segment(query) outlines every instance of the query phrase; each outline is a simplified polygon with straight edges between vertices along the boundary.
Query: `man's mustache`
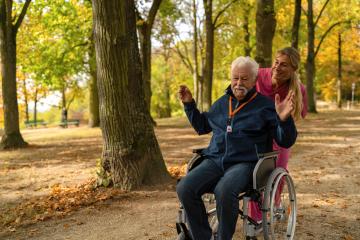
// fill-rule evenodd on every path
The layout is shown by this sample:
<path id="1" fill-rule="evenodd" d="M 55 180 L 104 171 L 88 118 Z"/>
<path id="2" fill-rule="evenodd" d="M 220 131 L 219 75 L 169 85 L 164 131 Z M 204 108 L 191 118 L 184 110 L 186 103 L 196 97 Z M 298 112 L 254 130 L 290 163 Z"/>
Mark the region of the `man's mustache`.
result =
<path id="1" fill-rule="evenodd" d="M 245 87 L 240 86 L 233 88 L 236 90 L 243 90 L 245 94 L 246 95 L 248 91 Z"/>

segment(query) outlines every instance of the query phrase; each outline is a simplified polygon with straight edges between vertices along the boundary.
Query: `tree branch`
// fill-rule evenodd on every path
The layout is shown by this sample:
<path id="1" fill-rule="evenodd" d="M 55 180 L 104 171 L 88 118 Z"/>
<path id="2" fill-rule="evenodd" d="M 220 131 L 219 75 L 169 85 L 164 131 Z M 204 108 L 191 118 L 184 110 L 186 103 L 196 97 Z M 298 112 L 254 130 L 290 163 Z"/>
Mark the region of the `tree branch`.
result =
<path id="1" fill-rule="evenodd" d="M 301 9 L 304 15 L 307 16 L 308 16 L 308 14 L 306 10 L 307 9 L 304 9 L 301 5 Z"/>
<path id="2" fill-rule="evenodd" d="M 338 22 L 337 22 L 331 25 L 326 31 L 321 38 L 319 43 L 317 47 L 316 48 L 314 55 L 314 59 L 315 58 L 319 50 L 322 43 L 326 37 L 329 32 L 336 26 L 341 24 L 342 23 L 346 23 L 351 21 L 340 21 Z"/>
<path id="3" fill-rule="evenodd" d="M 193 74 L 194 70 L 192 65 L 188 57 L 186 56 L 185 55 L 176 44 L 175 49 L 177 51 L 175 51 L 179 56 L 181 60 L 191 73 Z"/>
<path id="4" fill-rule="evenodd" d="M 328 4 L 330 0 L 326 0 L 326 1 L 323 6 L 322 9 L 321 9 L 319 14 L 317 18 L 314 23 L 314 26 L 315 28 L 322 14 L 325 9 L 326 5 Z"/>
<path id="5" fill-rule="evenodd" d="M 17 20 L 17 21 L 14 26 L 15 32 L 18 30 L 26 14 L 28 8 L 30 4 L 31 0 L 26 0 L 26 2 L 25 2 L 21 12 Z"/>
<path id="6" fill-rule="evenodd" d="M 147 20 L 148 25 L 150 29 L 152 28 L 156 15 L 162 1 L 163 0 L 154 0 L 149 12 L 149 14 Z"/>
<path id="7" fill-rule="evenodd" d="M 216 25 L 216 24 L 220 16 L 234 3 L 238 1 L 239 0 L 233 0 L 229 2 L 224 8 L 219 11 L 215 17 L 213 24 L 215 27 Z"/>
<path id="8" fill-rule="evenodd" d="M 214 30 L 215 30 L 221 26 L 224 25 L 236 26 L 233 24 L 228 23 L 230 22 L 224 22 L 220 23 L 214 26 Z"/>

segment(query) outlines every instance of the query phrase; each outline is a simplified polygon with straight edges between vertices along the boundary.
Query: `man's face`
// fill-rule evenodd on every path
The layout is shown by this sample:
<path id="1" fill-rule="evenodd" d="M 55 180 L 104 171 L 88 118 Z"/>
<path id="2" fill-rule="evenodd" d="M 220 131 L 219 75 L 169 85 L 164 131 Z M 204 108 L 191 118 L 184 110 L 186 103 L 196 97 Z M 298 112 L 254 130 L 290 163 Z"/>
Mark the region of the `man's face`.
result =
<path id="1" fill-rule="evenodd" d="M 246 96 L 247 92 L 255 86 L 256 81 L 252 79 L 250 68 L 246 66 L 242 67 L 236 67 L 232 70 L 231 75 L 231 88 L 234 95 L 238 100 L 241 100 Z"/>
<path id="2" fill-rule="evenodd" d="M 281 85 L 290 79 L 292 74 L 294 73 L 294 69 L 291 64 L 290 59 L 287 55 L 278 54 L 276 57 L 274 62 L 272 66 L 272 78 L 276 81 L 277 85 Z"/>

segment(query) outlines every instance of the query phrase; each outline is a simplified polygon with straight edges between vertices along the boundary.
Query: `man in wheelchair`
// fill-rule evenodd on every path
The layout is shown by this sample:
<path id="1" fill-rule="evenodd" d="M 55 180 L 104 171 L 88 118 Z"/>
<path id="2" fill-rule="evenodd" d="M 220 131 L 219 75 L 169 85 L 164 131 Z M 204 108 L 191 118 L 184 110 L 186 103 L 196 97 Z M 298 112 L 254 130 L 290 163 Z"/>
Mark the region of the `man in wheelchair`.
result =
<path id="1" fill-rule="evenodd" d="M 178 184 L 176 190 L 180 201 L 186 213 L 192 237 L 196 240 L 209 240 L 212 236 L 212 230 L 209 224 L 204 203 L 201 198 L 204 193 L 212 192 L 215 196 L 217 216 L 219 223 L 218 227 L 217 238 L 223 240 L 230 240 L 234 234 L 239 210 L 239 202 L 238 195 L 245 191 L 251 180 L 253 170 L 258 160 L 258 155 L 264 153 L 272 151 L 272 142 L 274 138 L 280 147 L 290 148 L 296 140 L 297 132 L 291 114 L 294 108 L 294 94 L 290 91 L 287 97 L 281 103 L 278 95 L 275 99 L 275 104 L 269 99 L 256 92 L 255 85 L 259 66 L 254 60 L 248 57 L 239 57 L 232 62 L 231 69 L 231 85 L 226 89 L 226 93 L 215 102 L 207 112 L 200 113 L 189 89 L 185 86 L 180 86 L 179 96 L 184 105 L 185 112 L 191 124 L 199 135 L 212 132 L 212 137 L 209 146 L 200 153 L 207 158 L 198 166 L 187 174 Z"/>

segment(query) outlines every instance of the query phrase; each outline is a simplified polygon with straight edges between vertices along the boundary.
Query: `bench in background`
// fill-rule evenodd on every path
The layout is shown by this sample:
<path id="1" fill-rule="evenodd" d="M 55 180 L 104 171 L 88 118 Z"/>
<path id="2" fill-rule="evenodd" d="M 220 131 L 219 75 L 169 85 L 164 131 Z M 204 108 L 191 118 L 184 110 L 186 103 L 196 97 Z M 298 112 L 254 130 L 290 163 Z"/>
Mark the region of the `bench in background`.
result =
<path id="1" fill-rule="evenodd" d="M 74 126 L 79 127 L 80 121 L 79 119 L 68 119 L 70 120 L 60 122 L 59 125 L 61 127 L 65 128 L 69 126 L 70 125 L 76 125 Z"/>

